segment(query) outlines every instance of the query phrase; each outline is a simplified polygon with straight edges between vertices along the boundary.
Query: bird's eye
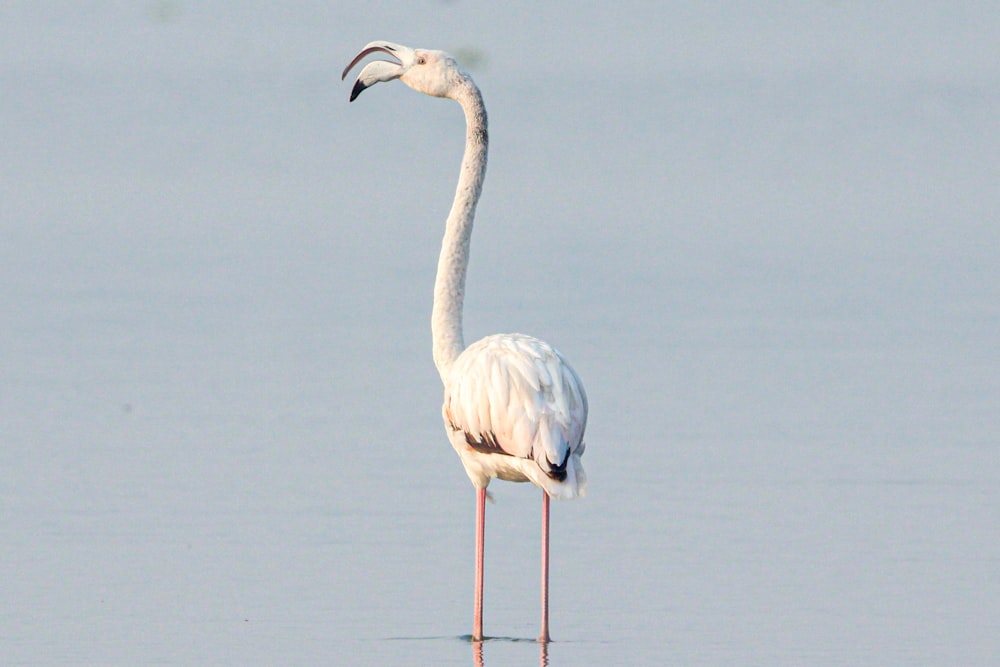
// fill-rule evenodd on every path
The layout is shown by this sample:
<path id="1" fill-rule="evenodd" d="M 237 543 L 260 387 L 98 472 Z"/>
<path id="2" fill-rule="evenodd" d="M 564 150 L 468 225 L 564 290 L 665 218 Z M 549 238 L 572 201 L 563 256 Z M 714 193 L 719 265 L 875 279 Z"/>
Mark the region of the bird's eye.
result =
<path id="1" fill-rule="evenodd" d="M 426 63 L 426 58 L 422 55 L 416 57 L 416 64 L 421 65 L 427 64 Z"/>

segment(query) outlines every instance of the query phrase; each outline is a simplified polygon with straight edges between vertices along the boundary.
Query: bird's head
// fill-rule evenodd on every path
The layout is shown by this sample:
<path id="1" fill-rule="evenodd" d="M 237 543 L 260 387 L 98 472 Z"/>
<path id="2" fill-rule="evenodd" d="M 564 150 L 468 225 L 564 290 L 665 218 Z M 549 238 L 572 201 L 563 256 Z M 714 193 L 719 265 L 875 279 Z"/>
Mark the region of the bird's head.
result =
<path id="1" fill-rule="evenodd" d="M 457 85 L 468 77 L 452 56 L 442 51 L 409 48 L 401 45 L 383 41 L 374 41 L 365 46 L 343 71 L 342 80 L 357 63 L 370 54 L 377 52 L 385 53 L 395 58 L 398 62 L 382 60 L 372 61 L 362 68 L 352 90 L 350 101 L 356 99 L 361 92 L 376 83 L 398 79 L 414 90 L 434 97 L 449 97 Z"/>

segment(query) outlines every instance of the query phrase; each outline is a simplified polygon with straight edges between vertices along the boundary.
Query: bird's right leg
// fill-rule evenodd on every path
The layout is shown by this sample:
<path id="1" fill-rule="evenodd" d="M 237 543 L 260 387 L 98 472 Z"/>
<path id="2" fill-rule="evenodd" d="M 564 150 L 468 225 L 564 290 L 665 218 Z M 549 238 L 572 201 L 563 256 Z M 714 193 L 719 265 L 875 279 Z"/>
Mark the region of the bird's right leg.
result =
<path id="1" fill-rule="evenodd" d="M 476 546 L 476 559 L 474 609 L 474 625 L 472 641 L 483 641 L 483 593 L 484 571 L 485 523 L 485 513 L 487 493 L 485 488 L 477 488 Z"/>
<path id="2" fill-rule="evenodd" d="M 549 497 L 543 488 L 542 493 L 542 508 L 541 571 L 541 630 L 537 641 L 544 645 L 551 641 L 549 630 L 549 594 L 548 590 L 549 574 L 549 524 L 550 506 Z"/>

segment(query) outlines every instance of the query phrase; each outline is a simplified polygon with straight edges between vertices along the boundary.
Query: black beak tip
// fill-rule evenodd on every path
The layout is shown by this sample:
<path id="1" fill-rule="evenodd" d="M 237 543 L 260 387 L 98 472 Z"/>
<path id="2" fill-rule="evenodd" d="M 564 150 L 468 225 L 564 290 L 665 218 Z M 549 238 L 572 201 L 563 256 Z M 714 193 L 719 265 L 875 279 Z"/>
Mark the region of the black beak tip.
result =
<path id="1" fill-rule="evenodd" d="M 356 99 L 367 86 L 359 80 L 357 80 L 352 90 L 349 101 L 352 102 Z"/>

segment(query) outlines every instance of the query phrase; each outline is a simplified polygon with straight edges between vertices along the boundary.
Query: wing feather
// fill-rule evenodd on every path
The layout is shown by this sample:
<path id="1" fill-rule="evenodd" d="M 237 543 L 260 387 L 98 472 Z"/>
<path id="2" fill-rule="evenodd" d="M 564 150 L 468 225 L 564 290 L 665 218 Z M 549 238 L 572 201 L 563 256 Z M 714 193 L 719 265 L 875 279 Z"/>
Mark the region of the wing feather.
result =
<path id="1" fill-rule="evenodd" d="M 451 427 L 465 431 L 466 440 L 473 449 L 534 460 L 541 470 L 554 479 L 565 480 L 567 460 L 572 452 L 582 453 L 587 413 L 586 396 L 578 377 L 557 351 L 542 341 L 518 334 L 504 334 L 485 338 L 469 346 L 459 357 L 452 368 L 445 394 L 445 409 Z"/>

